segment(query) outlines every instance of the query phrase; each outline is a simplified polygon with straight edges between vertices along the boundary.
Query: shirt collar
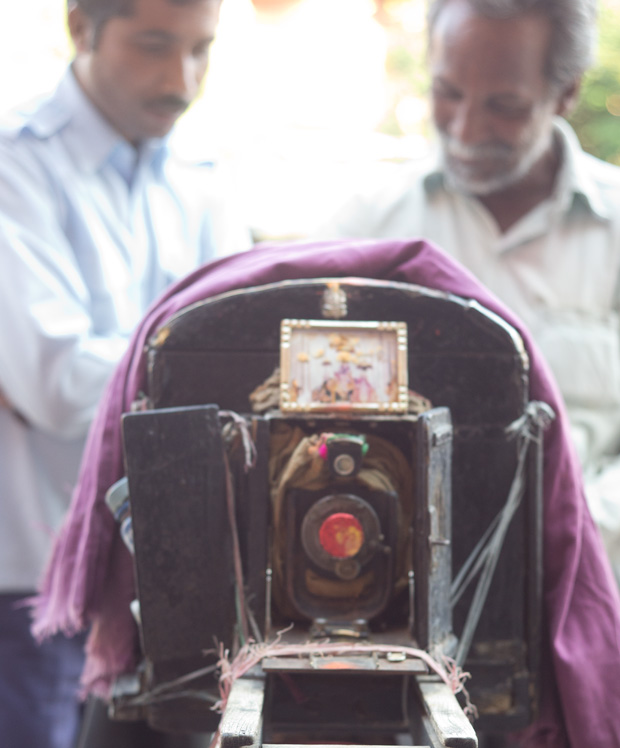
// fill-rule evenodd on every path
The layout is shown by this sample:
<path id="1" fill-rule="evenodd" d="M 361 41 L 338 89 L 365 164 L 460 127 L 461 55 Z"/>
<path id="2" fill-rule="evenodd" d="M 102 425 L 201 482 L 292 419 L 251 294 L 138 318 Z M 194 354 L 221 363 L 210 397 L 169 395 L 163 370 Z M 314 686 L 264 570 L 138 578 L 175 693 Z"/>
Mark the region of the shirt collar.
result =
<path id="1" fill-rule="evenodd" d="M 425 190 L 430 194 L 437 191 L 442 188 L 448 189 L 445 185 L 445 178 L 443 164 L 443 160 L 440 146 L 438 142 L 435 142 L 430 152 L 425 158 L 424 165 L 422 171 L 422 179 Z"/>
<path id="2" fill-rule="evenodd" d="M 586 205 L 594 214 L 603 219 L 611 219 L 609 209 L 602 198 L 600 191 L 587 164 L 585 155 L 574 131 L 564 119 L 557 117 L 554 123 L 555 131 L 560 147 L 562 155 L 562 161 L 554 192 L 554 196 L 563 211 L 570 211 L 577 200 Z"/>
<path id="3" fill-rule="evenodd" d="M 35 136 L 44 139 L 63 131 L 63 138 L 67 148 L 84 171 L 93 173 L 109 162 L 127 178 L 133 169 L 151 164 L 155 169 L 161 171 L 168 152 L 167 138 L 146 140 L 141 144 L 136 157 L 136 150 L 107 121 L 81 88 L 71 68 L 69 68 L 53 94 L 40 106 L 29 115 L 24 116 L 22 129 L 29 129 Z"/>
<path id="4" fill-rule="evenodd" d="M 561 165 L 552 199 L 566 212 L 570 211 L 576 201 L 581 201 L 596 215 L 606 220 L 611 217 L 596 183 L 587 167 L 585 156 L 575 132 L 564 118 L 557 117 L 554 121 L 554 131 L 559 143 L 562 156 Z M 446 185 L 441 149 L 437 143 L 423 173 L 423 184 L 429 195 L 441 189 L 450 190 Z"/>

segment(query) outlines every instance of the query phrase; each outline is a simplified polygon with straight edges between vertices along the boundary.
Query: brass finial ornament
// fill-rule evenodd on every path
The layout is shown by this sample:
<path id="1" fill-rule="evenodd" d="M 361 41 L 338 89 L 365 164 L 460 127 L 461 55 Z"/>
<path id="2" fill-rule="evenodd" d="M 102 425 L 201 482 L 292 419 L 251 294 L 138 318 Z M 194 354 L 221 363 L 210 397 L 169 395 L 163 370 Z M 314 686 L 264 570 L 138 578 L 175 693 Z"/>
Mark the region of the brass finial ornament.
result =
<path id="1" fill-rule="evenodd" d="M 341 319 L 347 316 L 348 312 L 347 305 L 347 297 L 345 292 L 340 285 L 340 281 L 327 281 L 321 305 L 322 317 L 332 319 Z"/>

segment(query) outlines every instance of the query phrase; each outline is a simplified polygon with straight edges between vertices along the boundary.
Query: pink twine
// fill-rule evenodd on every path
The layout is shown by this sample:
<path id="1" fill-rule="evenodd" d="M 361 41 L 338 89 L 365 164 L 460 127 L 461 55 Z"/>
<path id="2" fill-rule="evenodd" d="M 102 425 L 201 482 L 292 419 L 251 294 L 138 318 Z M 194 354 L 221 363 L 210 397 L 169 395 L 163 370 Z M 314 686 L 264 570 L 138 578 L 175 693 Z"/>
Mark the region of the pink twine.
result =
<path id="1" fill-rule="evenodd" d="M 471 675 L 464 671 L 450 658 L 444 657 L 444 665 L 440 664 L 425 651 L 417 648 L 399 645 L 385 645 L 333 642 L 308 642 L 301 644 L 281 644 L 279 634 L 275 641 L 268 643 L 249 642 L 241 648 L 231 662 L 228 651 L 220 645 L 220 658 L 218 664 L 220 671 L 219 685 L 220 699 L 213 708 L 220 712 L 224 711 L 233 683 L 248 672 L 265 658 L 301 656 L 390 653 L 397 653 L 421 660 L 448 685 L 454 694 L 463 693 L 466 703 L 463 711 L 468 715 L 477 716 L 476 708 L 470 701 L 468 693 L 463 684 Z"/>
<path id="2" fill-rule="evenodd" d="M 248 641 L 249 634 L 248 621 L 246 613 L 243 573 L 238 531 L 236 519 L 235 500 L 235 496 L 229 460 L 224 450 L 225 481 L 228 516 L 233 544 L 233 559 L 238 609 L 238 623 L 240 627 L 240 634 L 243 638 L 243 641 Z"/>

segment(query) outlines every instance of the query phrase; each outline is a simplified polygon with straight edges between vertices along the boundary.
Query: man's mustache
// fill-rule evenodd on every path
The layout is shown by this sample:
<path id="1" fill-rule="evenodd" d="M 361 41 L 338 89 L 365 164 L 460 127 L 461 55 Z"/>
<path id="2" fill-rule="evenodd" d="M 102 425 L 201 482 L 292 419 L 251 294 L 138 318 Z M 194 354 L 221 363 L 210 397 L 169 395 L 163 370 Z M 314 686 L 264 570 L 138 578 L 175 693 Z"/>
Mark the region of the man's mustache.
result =
<path id="1" fill-rule="evenodd" d="M 151 99 L 146 102 L 147 108 L 152 108 L 162 110 L 168 110 L 172 112 L 183 112 L 188 108 L 191 102 L 181 97 L 172 94 Z"/>
<path id="2" fill-rule="evenodd" d="M 466 145 L 453 138 L 443 136 L 441 140 L 446 154 L 451 157 L 466 160 L 472 160 L 501 158 L 511 154 L 514 150 L 511 146 L 505 143 L 490 143 L 475 145 Z"/>

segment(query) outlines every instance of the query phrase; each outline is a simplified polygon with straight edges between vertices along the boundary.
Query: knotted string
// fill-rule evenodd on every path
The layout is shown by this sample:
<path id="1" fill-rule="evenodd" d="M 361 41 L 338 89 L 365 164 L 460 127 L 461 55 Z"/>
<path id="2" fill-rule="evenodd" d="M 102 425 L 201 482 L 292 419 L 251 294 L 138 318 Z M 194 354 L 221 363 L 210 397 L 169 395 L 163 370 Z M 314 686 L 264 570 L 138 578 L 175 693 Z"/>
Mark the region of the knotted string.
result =
<path id="1" fill-rule="evenodd" d="M 540 432 L 548 426 L 555 416 L 550 407 L 542 402 L 529 402 L 522 416 L 506 427 L 504 432 L 508 438 L 516 437 L 519 442 L 517 465 L 506 503 L 491 523 L 472 551 L 453 581 L 451 588 L 451 603 L 453 608 L 479 572 L 480 575 L 462 632 L 460 636 L 455 660 L 458 667 L 462 667 L 467 657 L 487 596 L 508 528 L 521 502 L 525 486 L 527 457 L 530 443 L 538 441 Z"/>

